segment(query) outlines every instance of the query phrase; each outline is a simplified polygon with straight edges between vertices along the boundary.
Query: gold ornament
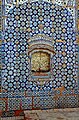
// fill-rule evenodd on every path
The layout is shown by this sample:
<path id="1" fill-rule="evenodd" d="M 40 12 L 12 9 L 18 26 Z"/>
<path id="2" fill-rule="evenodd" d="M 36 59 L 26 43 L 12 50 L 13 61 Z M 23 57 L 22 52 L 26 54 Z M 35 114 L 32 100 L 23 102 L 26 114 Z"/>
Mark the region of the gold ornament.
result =
<path id="1" fill-rule="evenodd" d="M 66 66 L 65 62 L 63 65 L 63 68 L 67 67 Z"/>
<path id="2" fill-rule="evenodd" d="M 76 39 L 76 43 L 79 44 L 79 36 L 77 36 Z"/>
<path id="3" fill-rule="evenodd" d="M 65 27 L 63 30 L 62 28 L 62 32 L 65 33 L 66 31 Z"/>
<path id="4" fill-rule="evenodd" d="M 54 21 L 54 17 L 52 17 L 51 20 Z"/>
<path id="5" fill-rule="evenodd" d="M 0 40 L 0 46 L 2 44 L 2 40 Z"/>
<path id="6" fill-rule="evenodd" d="M 42 15 L 41 17 L 40 15 L 39 20 L 42 21 L 43 19 Z"/>
<path id="7" fill-rule="evenodd" d="M 30 32 L 31 32 L 31 28 L 28 28 L 27 31 Z"/>
<path id="8" fill-rule="evenodd" d="M 16 20 L 20 19 L 19 18 L 19 16 L 15 16 Z"/>
<path id="9" fill-rule="evenodd" d="M 55 8 L 54 4 L 53 6 L 52 4 L 52 9 Z"/>
<path id="10" fill-rule="evenodd" d="M 62 43 L 66 41 L 64 40 L 56 40 L 56 42 L 62 42 Z"/>
<path id="11" fill-rule="evenodd" d="M 40 27 L 38 28 L 42 30 L 44 26 L 45 25 L 41 24 L 37 26 Z"/>
<path id="12" fill-rule="evenodd" d="M 62 55 L 65 56 L 66 54 L 66 52 L 62 52 Z"/>
<path id="13" fill-rule="evenodd" d="M 53 32 L 56 30 L 53 28 L 50 30 Z"/>

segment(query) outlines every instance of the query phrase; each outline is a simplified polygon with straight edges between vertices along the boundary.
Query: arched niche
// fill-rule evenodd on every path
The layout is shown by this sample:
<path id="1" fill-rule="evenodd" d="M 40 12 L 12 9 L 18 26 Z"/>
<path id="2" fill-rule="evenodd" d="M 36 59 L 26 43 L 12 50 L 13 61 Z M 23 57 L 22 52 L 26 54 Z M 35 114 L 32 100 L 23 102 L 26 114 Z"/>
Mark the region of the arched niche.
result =
<path id="1" fill-rule="evenodd" d="M 52 72 L 51 74 L 52 63 L 51 59 L 52 57 L 55 53 L 53 45 L 51 43 L 50 45 L 46 43 L 43 43 L 43 41 L 40 43 L 36 42 L 35 44 L 30 44 L 28 48 L 28 53 L 30 60 L 30 64 L 29 62 L 30 66 L 30 74 L 31 78 L 35 79 L 36 78 L 51 78 L 51 76 Z"/>

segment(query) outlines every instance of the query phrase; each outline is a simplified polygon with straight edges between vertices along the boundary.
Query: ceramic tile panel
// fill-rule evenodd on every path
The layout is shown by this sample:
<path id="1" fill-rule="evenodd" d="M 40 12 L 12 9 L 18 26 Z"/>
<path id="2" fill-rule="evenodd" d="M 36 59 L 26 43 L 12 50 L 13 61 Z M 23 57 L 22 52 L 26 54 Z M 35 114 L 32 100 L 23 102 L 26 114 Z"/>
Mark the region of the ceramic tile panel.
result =
<path id="1" fill-rule="evenodd" d="M 79 50 L 79 4 L 78 0 L 40 0 L 2 0 L 0 2 L 1 17 L 0 34 L 0 91 L 1 109 L 2 111 L 6 110 L 6 111 L 10 110 L 35 109 L 59 108 L 68 107 L 75 107 L 79 106 Z"/>

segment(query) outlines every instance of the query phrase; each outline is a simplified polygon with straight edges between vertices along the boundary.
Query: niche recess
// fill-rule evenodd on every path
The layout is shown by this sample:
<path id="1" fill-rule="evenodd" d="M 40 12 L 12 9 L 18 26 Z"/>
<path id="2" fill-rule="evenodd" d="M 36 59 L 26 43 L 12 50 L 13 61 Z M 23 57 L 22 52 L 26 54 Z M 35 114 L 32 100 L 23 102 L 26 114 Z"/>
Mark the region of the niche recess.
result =
<path id="1" fill-rule="evenodd" d="M 33 44 L 29 46 L 29 50 L 27 51 L 29 51 L 30 65 L 31 77 L 34 78 L 50 78 L 51 76 L 52 60 L 51 62 L 52 58 L 51 60 L 53 54 L 55 53 L 52 45 L 44 44 L 35 44 L 37 43 Z"/>

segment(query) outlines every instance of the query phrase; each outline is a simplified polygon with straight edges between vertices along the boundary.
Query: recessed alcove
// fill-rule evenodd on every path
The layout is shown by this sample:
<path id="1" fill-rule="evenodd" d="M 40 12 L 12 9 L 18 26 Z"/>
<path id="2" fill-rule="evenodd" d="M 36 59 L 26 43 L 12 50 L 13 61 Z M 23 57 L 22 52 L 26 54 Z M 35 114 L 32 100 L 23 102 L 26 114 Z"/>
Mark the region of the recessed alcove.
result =
<path id="1" fill-rule="evenodd" d="M 42 79 L 46 78 L 44 79 L 49 78 L 47 79 L 51 78 L 51 73 L 52 65 L 51 67 L 52 63 L 51 65 L 51 59 L 53 55 L 54 53 L 55 55 L 55 53 L 54 49 L 52 45 L 53 44 L 49 45 L 45 43 L 45 44 L 40 43 L 42 44 L 38 43 L 40 44 L 36 43 L 38 44 L 34 43 L 36 44 L 31 44 L 29 47 L 28 51 L 30 60 L 30 67 L 31 75 L 30 73 L 31 77 L 31 78 L 35 79 L 36 78 L 44 78 Z"/>
<path id="2" fill-rule="evenodd" d="M 38 52 L 34 52 L 32 55 L 31 60 L 31 70 L 34 76 L 48 76 L 48 74 L 47 74 L 50 70 L 50 54 L 46 53 L 48 52 L 39 51 Z"/>

